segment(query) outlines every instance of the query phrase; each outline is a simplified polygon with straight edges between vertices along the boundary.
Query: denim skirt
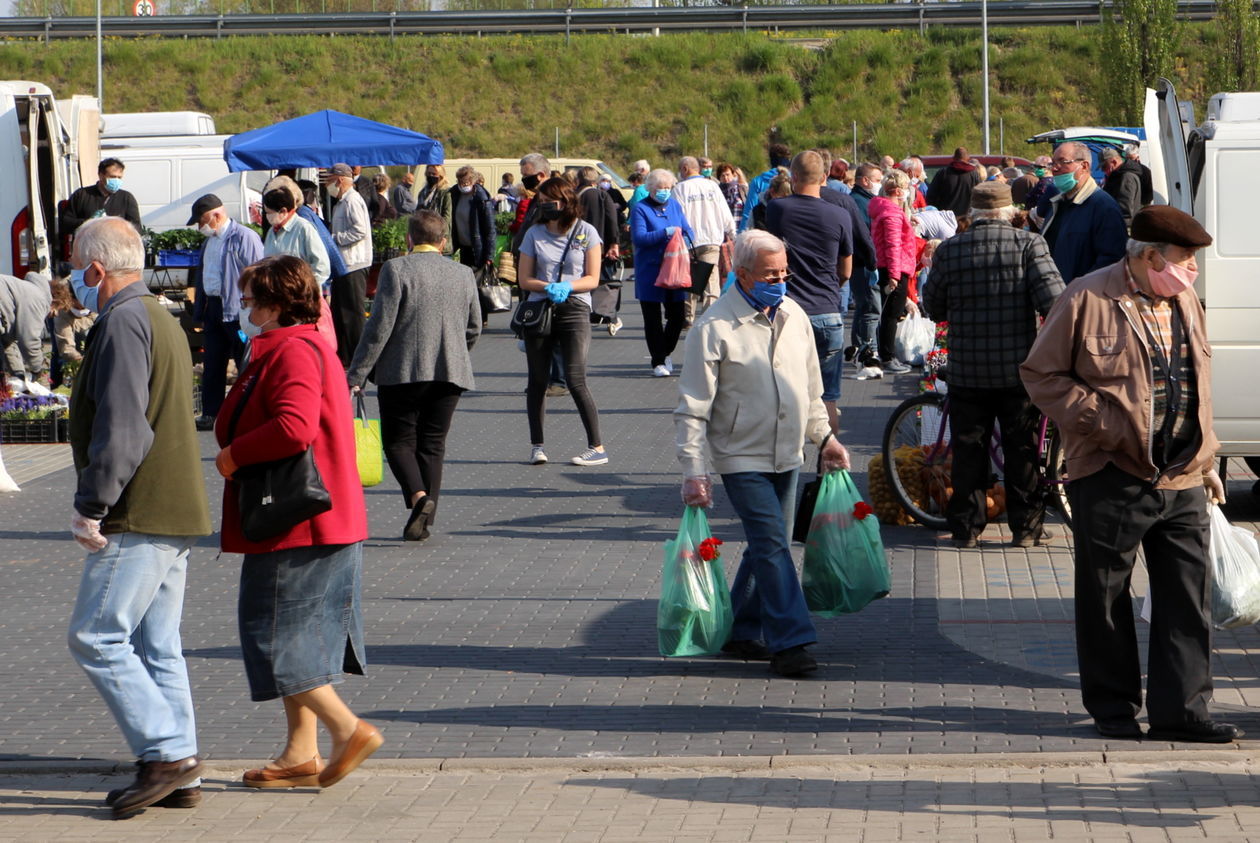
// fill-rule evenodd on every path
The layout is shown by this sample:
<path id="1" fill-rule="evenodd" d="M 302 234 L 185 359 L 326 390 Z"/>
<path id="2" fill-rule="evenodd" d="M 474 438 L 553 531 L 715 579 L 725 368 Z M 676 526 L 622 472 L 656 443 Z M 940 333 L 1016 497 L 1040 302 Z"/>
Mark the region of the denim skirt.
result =
<path id="1" fill-rule="evenodd" d="M 264 701 L 342 682 L 342 673 L 364 674 L 363 622 L 360 602 L 362 542 L 349 544 L 300 547 L 244 556 L 238 606 L 238 623 L 245 668 L 253 701 Z"/>

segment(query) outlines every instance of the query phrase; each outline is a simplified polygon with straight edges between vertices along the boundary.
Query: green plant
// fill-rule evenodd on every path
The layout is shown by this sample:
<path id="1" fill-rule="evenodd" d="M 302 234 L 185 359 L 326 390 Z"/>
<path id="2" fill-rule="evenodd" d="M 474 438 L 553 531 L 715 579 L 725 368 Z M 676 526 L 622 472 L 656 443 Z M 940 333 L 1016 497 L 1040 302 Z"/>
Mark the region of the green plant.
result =
<path id="1" fill-rule="evenodd" d="M 374 252 L 378 259 L 384 259 L 393 254 L 406 250 L 407 219 L 398 219 L 385 222 L 372 231 L 372 240 Z"/>
<path id="2" fill-rule="evenodd" d="M 198 231 L 187 228 L 177 228 L 161 232 L 151 232 L 149 238 L 150 251 L 199 249 L 206 238 Z"/>
<path id="3" fill-rule="evenodd" d="M 496 233 L 500 235 L 510 234 L 509 226 L 515 221 L 515 213 L 511 211 L 498 212 L 495 216 L 495 221 Z"/>
<path id="4" fill-rule="evenodd" d="M 1126 125 L 1141 125 L 1144 98 L 1143 89 L 1147 86 L 1153 87 L 1160 76 L 1172 75 L 1177 25 L 1177 0 L 1114 0 L 1104 10 L 1103 40 L 1104 102 L 1116 119 L 1123 120 Z"/>

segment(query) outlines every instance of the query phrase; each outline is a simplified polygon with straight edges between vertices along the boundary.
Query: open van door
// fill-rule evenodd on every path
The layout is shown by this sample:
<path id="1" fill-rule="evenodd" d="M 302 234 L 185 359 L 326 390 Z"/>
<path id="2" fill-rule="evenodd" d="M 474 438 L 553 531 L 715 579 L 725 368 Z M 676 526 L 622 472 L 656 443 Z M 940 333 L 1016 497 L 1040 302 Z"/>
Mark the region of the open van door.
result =
<path id="1" fill-rule="evenodd" d="M 1151 170 L 1156 204 L 1167 204 L 1189 214 L 1193 214 L 1193 200 L 1185 138 L 1178 101 L 1172 83 L 1162 78 L 1157 81 L 1158 90 L 1147 89 L 1144 107 L 1144 123 L 1147 136 L 1142 160 Z"/>

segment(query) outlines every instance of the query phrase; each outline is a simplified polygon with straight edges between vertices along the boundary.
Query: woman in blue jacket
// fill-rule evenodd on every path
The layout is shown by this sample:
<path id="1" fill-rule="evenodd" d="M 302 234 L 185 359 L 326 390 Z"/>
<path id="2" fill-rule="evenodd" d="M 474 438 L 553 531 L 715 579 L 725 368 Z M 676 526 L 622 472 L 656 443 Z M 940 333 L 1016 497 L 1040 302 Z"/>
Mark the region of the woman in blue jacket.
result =
<path id="1" fill-rule="evenodd" d="M 655 286 L 667 244 L 677 229 L 683 230 L 685 242 L 690 243 L 693 233 L 686 220 L 681 205 L 671 196 L 676 180 L 672 173 L 663 169 L 655 169 L 647 177 L 648 196 L 635 206 L 631 215 L 631 227 L 635 272 L 635 293 L 643 314 L 645 335 L 654 377 L 669 377 L 674 370 L 670 356 L 675 348 L 685 323 L 686 290 L 668 290 Z"/>

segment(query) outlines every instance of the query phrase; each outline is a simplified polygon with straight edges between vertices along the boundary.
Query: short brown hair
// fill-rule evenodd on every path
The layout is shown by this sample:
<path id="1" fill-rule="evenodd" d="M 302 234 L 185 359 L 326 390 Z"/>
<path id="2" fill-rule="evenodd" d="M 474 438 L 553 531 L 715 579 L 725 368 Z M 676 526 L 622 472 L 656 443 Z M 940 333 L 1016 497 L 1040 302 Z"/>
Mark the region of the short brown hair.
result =
<path id="1" fill-rule="evenodd" d="M 408 218 L 408 234 L 413 246 L 426 245 L 438 246 L 446 236 L 445 221 L 443 216 L 431 210 L 421 209 Z"/>
<path id="2" fill-rule="evenodd" d="M 284 187 L 278 187 L 266 192 L 263 197 L 263 205 L 265 209 L 273 211 L 289 211 L 297 207 L 298 201 L 293 192 Z"/>
<path id="3" fill-rule="evenodd" d="M 536 197 L 533 201 L 547 200 L 560 202 L 564 205 L 559 220 L 561 227 L 567 230 L 579 217 L 579 211 L 576 194 L 572 185 L 565 177 L 553 177 L 543 182 L 538 188 Z"/>
<path id="4" fill-rule="evenodd" d="M 309 265 L 302 259 L 287 255 L 275 255 L 263 259 L 245 268 L 238 279 L 238 287 L 243 292 L 248 284 L 256 306 L 279 308 L 280 313 L 277 319 L 280 325 L 285 327 L 297 324 L 315 324 L 319 319 L 321 314 L 319 286 Z"/>

